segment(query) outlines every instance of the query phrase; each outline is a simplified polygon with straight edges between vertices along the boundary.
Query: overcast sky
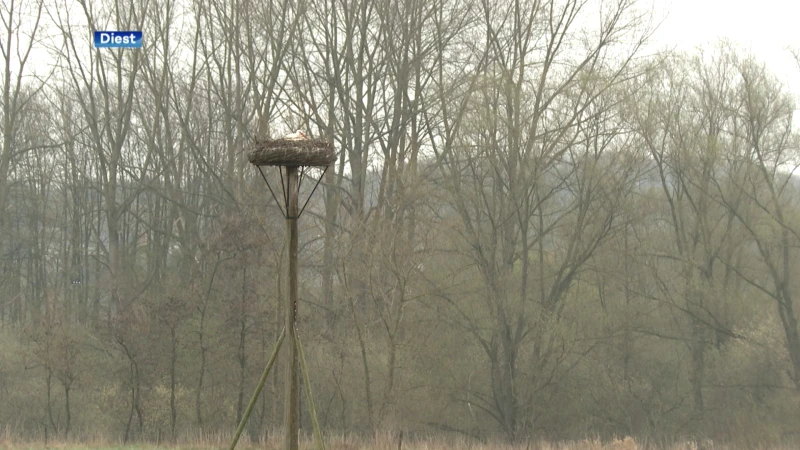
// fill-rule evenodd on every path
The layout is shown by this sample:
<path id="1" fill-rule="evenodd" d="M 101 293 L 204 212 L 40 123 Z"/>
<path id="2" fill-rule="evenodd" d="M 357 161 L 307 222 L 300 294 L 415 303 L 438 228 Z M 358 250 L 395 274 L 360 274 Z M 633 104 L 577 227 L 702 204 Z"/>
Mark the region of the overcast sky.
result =
<path id="1" fill-rule="evenodd" d="M 657 17 L 666 17 L 654 36 L 654 44 L 674 46 L 680 50 L 690 50 L 698 46 L 715 42 L 719 39 L 728 39 L 754 55 L 768 66 L 783 82 L 787 84 L 796 96 L 800 97 L 800 69 L 787 48 L 793 48 L 800 51 L 800 1 L 796 0 L 653 0 Z"/>
<path id="2" fill-rule="evenodd" d="M 800 0 L 638 0 L 640 8 L 648 9 L 649 4 L 653 6 L 655 21 L 664 20 L 654 35 L 652 43 L 655 48 L 669 47 L 689 51 L 704 45 L 713 45 L 719 39 L 727 39 L 753 54 L 784 82 L 797 98 L 800 110 L 800 70 L 788 49 L 800 50 Z M 39 49 L 32 60 L 47 61 L 51 59 L 44 49 Z M 47 71 L 47 64 L 35 64 L 28 70 Z M 146 46 L 148 30 L 144 28 L 144 41 Z M 73 20 L 81 15 L 75 13 Z M 87 29 L 87 39 L 91 31 Z M 57 31 L 51 28 L 50 33 Z"/>

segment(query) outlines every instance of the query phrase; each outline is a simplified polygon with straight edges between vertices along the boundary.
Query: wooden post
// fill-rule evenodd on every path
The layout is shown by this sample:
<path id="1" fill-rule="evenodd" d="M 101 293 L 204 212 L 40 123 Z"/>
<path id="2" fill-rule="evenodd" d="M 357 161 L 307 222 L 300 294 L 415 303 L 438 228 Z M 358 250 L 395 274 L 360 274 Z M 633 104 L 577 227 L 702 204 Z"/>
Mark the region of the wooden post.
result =
<path id="1" fill-rule="evenodd" d="M 299 213 L 298 196 L 298 166 L 287 166 L 287 188 L 288 202 L 287 209 L 288 257 L 289 261 L 288 274 L 288 292 L 286 308 L 285 324 L 287 336 L 288 351 L 285 374 L 285 399 L 284 412 L 285 450 L 298 450 L 298 420 L 297 416 L 298 402 L 298 365 L 296 331 L 295 325 L 296 320 L 298 289 L 298 217 Z"/>
<path id="2" fill-rule="evenodd" d="M 328 168 L 336 161 L 335 151 L 331 143 L 318 140 L 310 140 L 301 130 L 294 134 L 278 140 L 265 139 L 256 139 L 256 148 L 247 156 L 250 163 L 256 166 L 274 199 L 279 205 L 283 204 L 288 238 L 286 247 L 288 258 L 287 296 L 280 304 L 285 306 L 285 332 L 288 339 L 284 381 L 285 385 L 284 408 L 284 429 L 285 435 L 284 450 L 298 450 L 299 413 L 299 359 L 303 358 L 302 348 L 297 337 L 296 321 L 298 297 L 298 221 L 301 211 L 299 207 L 300 167 L 324 167 L 323 175 L 316 182 L 303 206 L 304 210 L 311 195 L 315 192 Z M 273 166 L 286 167 L 284 198 L 279 199 L 262 170 L 261 166 Z M 307 374 L 304 367 L 306 391 L 318 446 L 323 450 L 324 448 L 312 399 Z M 266 377 L 263 376 L 258 388 L 259 392 Z M 235 447 L 238 435 L 233 442 L 231 449 Z M 249 414 L 241 422 L 245 423 Z"/>

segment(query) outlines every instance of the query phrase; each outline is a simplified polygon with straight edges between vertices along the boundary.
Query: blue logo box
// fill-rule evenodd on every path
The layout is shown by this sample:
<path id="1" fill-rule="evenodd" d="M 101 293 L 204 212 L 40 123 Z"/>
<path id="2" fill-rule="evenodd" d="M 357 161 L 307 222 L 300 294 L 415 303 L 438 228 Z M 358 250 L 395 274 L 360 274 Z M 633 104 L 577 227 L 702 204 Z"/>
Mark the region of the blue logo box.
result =
<path id="1" fill-rule="evenodd" d="M 94 31 L 94 48 L 142 48 L 142 31 Z"/>

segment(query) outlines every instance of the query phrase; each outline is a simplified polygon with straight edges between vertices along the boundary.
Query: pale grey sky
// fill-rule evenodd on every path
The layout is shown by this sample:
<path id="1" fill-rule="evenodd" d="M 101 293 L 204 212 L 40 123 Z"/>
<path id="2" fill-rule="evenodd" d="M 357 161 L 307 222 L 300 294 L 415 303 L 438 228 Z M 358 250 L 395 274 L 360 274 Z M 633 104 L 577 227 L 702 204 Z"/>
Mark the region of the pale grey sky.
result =
<path id="1" fill-rule="evenodd" d="M 638 8 L 646 9 L 652 6 L 656 22 L 664 19 L 653 37 L 653 48 L 674 47 L 680 50 L 690 51 L 698 46 L 713 45 L 719 39 L 728 39 L 744 50 L 748 51 L 762 61 L 786 84 L 796 97 L 800 109 L 800 69 L 788 49 L 800 50 L 800 0 L 639 0 Z M 52 58 L 42 46 L 34 50 L 28 72 L 47 73 Z M 45 17 L 44 33 L 54 39 L 49 45 L 58 45 L 57 31 Z M 83 43 L 89 52 L 91 32 L 87 27 Z M 75 11 L 71 19 L 80 21 L 80 15 Z M 147 45 L 148 31 L 145 27 L 144 40 Z M 60 5 L 70 5 L 69 0 L 65 0 Z"/>
<path id="2" fill-rule="evenodd" d="M 657 18 L 666 17 L 654 36 L 654 44 L 661 46 L 675 46 L 680 50 L 690 50 L 696 47 L 714 43 L 720 39 L 726 39 L 754 55 L 768 66 L 790 89 L 796 96 L 800 97 L 800 69 L 788 49 L 792 48 L 800 52 L 800 1 L 796 0 L 653 0 Z"/>

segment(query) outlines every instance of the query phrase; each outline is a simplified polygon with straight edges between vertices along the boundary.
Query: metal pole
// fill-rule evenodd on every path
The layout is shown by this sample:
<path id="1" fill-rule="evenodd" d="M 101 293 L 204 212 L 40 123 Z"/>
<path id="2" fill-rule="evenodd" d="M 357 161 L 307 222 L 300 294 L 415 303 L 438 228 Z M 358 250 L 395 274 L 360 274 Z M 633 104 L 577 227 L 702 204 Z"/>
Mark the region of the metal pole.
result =
<path id="1" fill-rule="evenodd" d="M 298 166 L 287 166 L 287 197 L 288 201 L 287 210 L 288 256 L 289 260 L 288 293 L 286 308 L 285 324 L 288 341 L 288 351 L 285 374 L 285 401 L 284 410 L 285 450 L 298 450 L 298 420 L 297 416 L 298 402 L 298 361 L 296 331 L 295 327 L 298 290 L 298 227 L 297 223 L 299 212 L 298 203 Z"/>

